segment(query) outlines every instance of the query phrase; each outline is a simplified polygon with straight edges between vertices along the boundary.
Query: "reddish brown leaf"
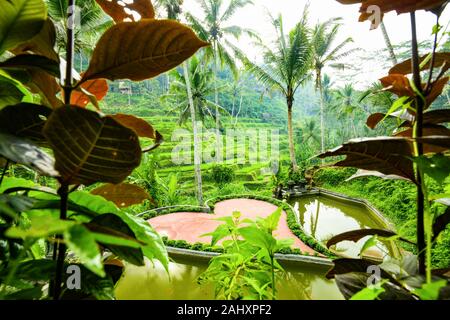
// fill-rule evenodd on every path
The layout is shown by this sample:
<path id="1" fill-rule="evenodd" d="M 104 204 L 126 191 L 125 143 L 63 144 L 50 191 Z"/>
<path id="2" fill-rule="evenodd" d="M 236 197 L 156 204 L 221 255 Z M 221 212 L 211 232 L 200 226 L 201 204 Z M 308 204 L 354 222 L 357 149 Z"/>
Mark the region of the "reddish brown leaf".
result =
<path id="1" fill-rule="evenodd" d="M 93 54 L 88 68 L 81 81 L 84 82 L 91 79 L 104 78 L 111 80 L 124 79 L 139 81 L 151 78 L 174 68 L 190 57 L 202 47 L 210 45 L 200 39 L 190 28 L 175 21 L 145 19 L 138 22 L 119 23 L 106 31 L 99 40 Z M 135 39 L 139 39 L 136 43 Z"/>
<path id="2" fill-rule="evenodd" d="M 350 241 L 357 242 L 361 239 L 367 236 L 372 236 L 376 235 L 385 238 L 389 238 L 397 235 L 396 233 L 388 230 L 374 229 L 363 229 L 357 230 L 350 231 L 337 235 L 333 237 L 328 241 L 326 245 L 328 248 L 339 243 L 343 241 Z M 411 244 L 415 244 L 408 240 L 401 238 L 402 241 L 407 242 Z"/>
<path id="3" fill-rule="evenodd" d="M 54 110 L 44 126 L 43 133 L 50 145 L 56 158 L 56 168 L 61 174 L 62 183 L 73 184 L 83 184 L 88 185 L 96 182 L 121 183 L 140 163 L 142 154 L 138 138 L 134 131 L 122 125 L 110 117 L 104 117 L 96 112 L 75 106 L 65 105 Z"/>
<path id="4" fill-rule="evenodd" d="M 142 150 L 144 152 L 142 153 L 147 153 L 159 147 L 164 141 L 164 139 L 162 135 L 157 131 L 155 131 L 155 143 L 151 146 L 147 147 Z"/>
<path id="5" fill-rule="evenodd" d="M 405 75 L 413 73 L 412 68 L 412 61 L 413 60 L 409 59 L 397 65 L 390 69 L 389 74 L 403 74 Z M 439 52 L 435 56 L 434 68 L 442 67 L 445 63 L 447 71 L 450 66 L 450 52 Z M 431 65 L 431 58 L 426 65 L 421 70 L 429 70 Z M 429 56 L 426 55 L 420 58 L 420 64 Z"/>
<path id="6" fill-rule="evenodd" d="M 365 21 L 369 19 L 373 14 L 369 9 L 374 6 L 378 7 L 380 9 L 380 13 L 386 13 L 394 10 L 399 14 L 411 12 L 419 10 L 429 10 L 435 12 L 442 10 L 442 7 L 446 5 L 447 0 L 336 0 L 343 4 L 361 4 L 360 11 L 361 12 L 360 21 Z"/>
<path id="7" fill-rule="evenodd" d="M 424 145 L 424 149 L 433 150 L 432 152 L 444 152 L 450 150 L 450 136 L 440 136 L 434 135 L 436 136 L 425 136 L 421 138 L 417 138 L 416 140 Z M 431 148 L 433 147 L 437 147 L 435 149 Z M 438 151 L 433 151 L 436 150 Z"/>
<path id="8" fill-rule="evenodd" d="M 123 208 L 128 207 L 132 205 L 139 204 L 146 200 L 150 198 L 149 194 L 145 190 L 138 186 L 130 184 L 124 183 L 118 184 L 106 184 L 99 187 L 91 191 L 92 194 L 101 196 L 107 200 L 115 203 L 118 207 Z"/>
<path id="9" fill-rule="evenodd" d="M 391 75 L 381 78 L 380 80 L 385 90 L 389 91 L 395 94 L 399 97 L 407 96 L 410 97 L 414 96 L 414 92 L 410 85 L 409 79 L 405 76 L 400 74 L 391 74 Z"/>
<path id="10" fill-rule="evenodd" d="M 411 181 L 415 181 L 414 171 L 412 161 L 407 157 L 412 157 L 413 153 L 408 139 L 395 137 L 396 138 L 386 137 L 377 137 L 379 138 L 361 139 L 352 140 L 345 144 L 335 149 L 320 155 L 319 157 L 323 158 L 335 156 L 347 156 L 345 160 L 339 161 L 335 166 L 348 167 L 353 167 L 365 170 L 381 172 L 386 175 L 395 175 L 403 177 Z"/>
<path id="11" fill-rule="evenodd" d="M 443 126 L 437 125 L 424 125 L 423 132 L 423 137 L 436 136 L 450 136 L 450 130 Z M 444 148 L 428 144 L 424 144 L 424 154 L 433 153 L 438 153 L 446 151 L 445 146 Z M 398 133 L 394 136 L 400 137 L 404 137 L 411 138 L 413 137 L 413 128 L 408 128 L 408 129 Z M 411 146 L 412 148 L 412 141 Z"/>
<path id="12" fill-rule="evenodd" d="M 403 126 L 409 126 L 414 119 L 414 116 L 413 116 L 406 111 L 405 110 L 401 110 L 390 114 L 388 117 L 394 118 L 406 121 L 401 125 Z M 377 113 L 370 115 L 366 123 L 369 128 L 374 129 L 375 129 L 378 124 L 386 117 L 386 114 L 382 113 Z"/>
<path id="13" fill-rule="evenodd" d="M 446 128 L 446 127 L 438 125 L 424 125 L 423 131 L 423 135 L 424 137 L 429 136 L 450 136 L 450 129 Z M 394 136 L 412 138 L 412 136 L 413 128 L 409 128 L 406 130 L 398 133 Z"/>
<path id="14" fill-rule="evenodd" d="M 430 106 L 442 93 L 447 83 L 448 83 L 449 77 L 445 77 L 437 81 L 432 84 L 431 91 L 427 94 L 426 98 L 427 102 L 427 106 Z"/>
<path id="15" fill-rule="evenodd" d="M 116 0 L 96 0 L 105 13 L 112 17 L 116 23 L 120 22 L 129 21 L 137 21 L 141 19 L 153 19 L 155 16 L 155 12 L 152 4 L 150 0 L 134 0 L 130 1 Z"/>
<path id="16" fill-rule="evenodd" d="M 365 177 L 371 177 L 369 176 L 381 178 L 387 180 L 409 180 L 405 178 L 400 176 L 394 175 L 386 175 L 377 171 L 370 171 L 359 169 L 354 175 L 347 179 L 346 180 L 346 181 L 350 181 L 354 179 Z"/>
<path id="17" fill-rule="evenodd" d="M 24 84 L 34 93 L 39 94 L 42 100 L 41 103 L 49 107 L 55 108 L 59 107 L 63 105 L 63 103 L 57 96 L 61 89 L 55 77 L 52 76 L 44 72 L 40 72 L 36 70 L 30 70 L 29 73 L 31 77 L 31 82 Z"/>
<path id="18" fill-rule="evenodd" d="M 385 118 L 385 114 L 381 113 L 377 113 L 370 115 L 366 123 L 369 128 L 374 129 L 375 129 L 378 124 Z"/>
<path id="19" fill-rule="evenodd" d="M 439 110 L 434 110 L 424 113 L 424 117 L 423 120 L 424 124 L 439 124 L 446 123 L 450 122 L 450 109 L 443 109 Z"/>
<path id="20" fill-rule="evenodd" d="M 109 116 L 124 126 L 134 130 L 139 137 L 144 137 L 152 139 L 156 139 L 156 135 L 154 129 L 149 123 L 142 119 L 132 115 L 122 114 L 116 114 Z"/>
<path id="21" fill-rule="evenodd" d="M 105 97 L 108 92 L 109 88 L 106 79 L 92 79 L 94 80 L 89 80 L 81 84 L 81 88 L 82 88 L 92 94 L 98 100 L 96 101 L 101 101 Z M 88 96 L 81 91 L 77 90 L 72 92 L 71 99 L 71 104 L 80 106 L 84 107 L 92 100 Z"/>

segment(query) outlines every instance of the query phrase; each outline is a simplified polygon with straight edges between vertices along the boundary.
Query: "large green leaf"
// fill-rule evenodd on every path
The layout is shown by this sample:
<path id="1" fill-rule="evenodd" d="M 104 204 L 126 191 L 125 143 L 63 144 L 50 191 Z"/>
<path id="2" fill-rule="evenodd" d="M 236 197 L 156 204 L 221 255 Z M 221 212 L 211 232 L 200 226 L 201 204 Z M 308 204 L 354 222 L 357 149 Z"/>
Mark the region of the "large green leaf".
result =
<path id="1" fill-rule="evenodd" d="M 83 184 L 87 185 L 97 182 L 121 183 L 140 163 L 141 157 L 141 151 L 138 137 L 134 131 L 123 126 L 110 117 L 103 117 L 99 113 L 74 106 L 64 106 L 53 111 L 44 128 L 43 132 L 54 152 L 56 160 L 55 168 L 59 171 L 63 183 L 72 184 Z"/>
<path id="2" fill-rule="evenodd" d="M 450 157 L 442 154 L 437 154 L 430 157 L 422 156 L 414 159 L 419 168 L 427 175 L 433 179 L 440 184 L 443 184 L 446 179 L 450 174 Z"/>
<path id="3" fill-rule="evenodd" d="M 335 275 L 336 283 L 339 289 L 346 299 L 350 299 L 354 296 L 359 293 L 367 287 L 368 280 L 371 275 L 370 273 L 360 272 L 353 272 L 351 273 Z M 406 290 L 401 287 L 394 284 L 390 282 L 385 282 L 382 286 L 384 291 L 378 295 L 378 298 L 384 300 L 414 300 L 413 296 Z"/>
<path id="4" fill-rule="evenodd" d="M 103 267 L 100 250 L 95 240 L 95 238 L 89 230 L 85 227 L 81 225 L 75 225 L 68 229 L 64 231 L 64 238 L 69 249 L 74 252 L 81 262 L 84 265 L 90 270 L 99 276 L 104 277 L 105 273 Z"/>
<path id="5" fill-rule="evenodd" d="M 37 143 L 44 143 L 46 140 L 42 133 L 43 128 L 46 120 L 50 115 L 52 111 L 51 109 L 44 106 L 27 103 L 20 103 L 20 104 L 8 106 L 0 110 L 0 132 L 6 133 L 20 137 L 27 138 Z"/>
<path id="6" fill-rule="evenodd" d="M 351 297 L 350 300 L 365 300 L 369 301 L 376 300 L 384 291 L 385 293 L 385 289 L 381 287 L 373 286 L 375 287 L 369 287 L 365 288 Z"/>
<path id="7" fill-rule="evenodd" d="M 0 74 L 0 108 L 1 108 L 7 105 L 14 104 L 21 102 L 22 100 L 25 95 L 23 91 L 19 89 L 18 85 L 11 79 L 4 77 Z"/>
<path id="8" fill-rule="evenodd" d="M 54 25 L 50 18 L 45 21 L 44 25 L 39 33 L 28 41 L 22 43 L 11 51 L 15 54 L 20 54 L 28 52 L 32 52 L 46 57 L 55 61 L 59 61 L 59 57 L 54 49 L 56 41 L 56 30 Z"/>
<path id="9" fill-rule="evenodd" d="M 447 280 L 441 280 L 433 282 L 424 284 L 421 288 L 413 290 L 415 291 L 413 292 L 419 296 L 421 300 L 439 300 L 440 290 L 446 286 L 447 286 Z"/>
<path id="10" fill-rule="evenodd" d="M 28 238 L 41 238 L 63 233 L 73 226 L 74 226 L 75 222 L 74 221 L 62 220 L 54 218 L 50 216 L 45 216 L 43 217 L 31 217 L 30 221 L 31 220 L 29 228 L 19 227 L 12 227 L 7 230 L 5 234 L 7 237 L 14 238 L 19 238 L 23 239 Z"/>
<path id="11" fill-rule="evenodd" d="M 16 163 L 22 164 L 38 171 L 42 174 L 47 176 L 56 177 L 58 176 L 58 172 L 54 168 L 54 161 L 48 154 L 44 152 L 31 142 L 30 141 L 7 134 L 0 133 L 0 155 Z"/>
<path id="12" fill-rule="evenodd" d="M 17 218 L 20 213 L 28 210 L 33 207 L 35 200 L 26 196 L 20 196 L 22 195 L 14 196 L 6 194 L 0 194 L 0 217 L 4 214 L 12 218 Z"/>
<path id="13" fill-rule="evenodd" d="M 117 216 L 127 225 L 134 235 L 137 240 L 141 243 L 142 251 L 145 256 L 150 259 L 158 259 L 167 269 L 168 265 L 168 257 L 166 249 L 162 240 L 158 234 L 150 225 L 147 221 L 120 210 L 111 202 L 104 199 L 105 198 L 81 191 L 70 193 L 69 199 L 76 204 L 84 207 L 89 210 L 96 212 L 100 215 L 112 213 Z"/>
<path id="14" fill-rule="evenodd" d="M 450 207 L 447 207 L 446 211 L 441 215 L 436 218 L 433 225 L 433 241 L 438 237 L 440 233 L 444 231 L 450 223 Z"/>
<path id="15" fill-rule="evenodd" d="M 7 50 L 15 47 L 21 43 L 33 37 L 39 33 L 42 28 L 47 17 L 47 12 L 45 4 L 43 0 L 1 0 L 0 23 L 0 54 Z"/>
<path id="16" fill-rule="evenodd" d="M 116 215 L 112 214 L 103 214 L 92 219 L 90 223 L 86 225 L 92 232 L 95 232 L 96 240 L 103 245 L 120 258 L 125 260 L 133 264 L 142 266 L 144 265 L 143 254 L 140 248 L 143 245 L 135 239 L 135 235 L 128 225 L 120 218 Z"/>
<path id="17" fill-rule="evenodd" d="M 114 214 L 120 217 L 130 228 L 133 232 L 137 240 L 141 241 L 146 244 L 141 248 L 145 256 L 150 259 L 156 259 L 160 261 L 168 272 L 169 259 L 167 253 L 166 248 L 161 238 L 157 232 L 152 228 L 148 222 L 142 219 L 121 211 L 114 212 Z"/>
<path id="18" fill-rule="evenodd" d="M 114 299 L 114 286 L 122 274 L 122 268 L 111 265 L 106 265 L 104 266 L 106 277 L 103 278 L 92 272 L 82 265 L 72 263 L 69 265 L 74 265 L 79 266 L 81 273 L 81 290 L 65 290 L 63 294 L 63 299 L 69 299 L 73 298 L 80 299 L 93 298 L 110 300 Z M 38 282 L 47 281 L 50 279 L 54 278 L 56 262 L 48 259 L 39 259 L 37 260 L 30 260 L 22 262 L 18 265 L 15 274 L 17 278 L 27 281 Z M 0 279 L 3 280 L 7 277 L 9 269 L 6 268 L 0 272 Z M 66 283 L 66 279 L 71 275 L 64 273 L 63 276 L 63 283 Z"/>
<path id="19" fill-rule="evenodd" d="M 119 210 L 115 204 L 107 200 L 100 196 L 92 195 L 91 193 L 83 191 L 72 192 L 69 196 L 69 200 L 73 202 L 74 204 L 85 207 L 89 210 L 98 214 L 115 213 L 119 211 Z"/>
<path id="20" fill-rule="evenodd" d="M 239 229 L 239 232 L 246 241 L 255 246 L 268 251 L 269 253 L 276 245 L 276 240 L 267 232 L 256 227 L 251 226 L 249 227 L 244 227 Z"/>
<path id="21" fill-rule="evenodd" d="M 0 63 L 0 68 L 7 70 L 14 70 L 18 69 L 31 70 L 37 70 L 41 72 L 46 72 L 56 77 L 60 78 L 60 68 L 59 63 L 51 59 L 44 56 L 37 55 L 31 54 L 20 54 Z"/>

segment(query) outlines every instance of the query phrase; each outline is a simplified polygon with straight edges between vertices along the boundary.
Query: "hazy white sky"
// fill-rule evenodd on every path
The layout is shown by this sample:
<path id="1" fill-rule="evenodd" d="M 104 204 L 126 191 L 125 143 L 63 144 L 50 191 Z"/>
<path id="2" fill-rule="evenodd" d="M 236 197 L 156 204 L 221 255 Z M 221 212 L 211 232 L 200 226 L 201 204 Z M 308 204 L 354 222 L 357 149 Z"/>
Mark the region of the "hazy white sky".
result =
<path id="1" fill-rule="evenodd" d="M 310 23 L 314 24 L 318 21 L 325 21 L 334 17 L 343 17 L 343 23 L 340 39 L 343 40 L 350 35 L 354 40 L 354 47 L 363 48 L 367 50 L 379 50 L 385 48 L 385 43 L 380 29 L 370 31 L 370 22 L 358 23 L 359 11 L 359 5 L 342 5 L 335 0 L 253 0 L 254 6 L 249 6 L 237 12 L 235 16 L 230 21 L 230 25 L 234 24 L 255 30 L 265 39 L 273 39 L 274 30 L 267 18 L 267 10 L 273 15 L 282 13 L 286 30 L 292 29 L 302 16 L 303 9 L 306 3 L 310 1 Z M 391 38 L 394 44 L 409 40 L 411 36 L 410 28 L 409 15 L 405 14 L 399 16 L 394 12 L 386 15 L 384 20 Z M 421 11 L 417 17 L 419 28 L 419 40 L 431 39 L 431 31 L 435 21 L 435 16 L 429 12 Z M 367 69 L 370 74 L 354 81 L 369 83 L 383 76 L 387 72 L 378 66 L 379 62 L 373 62 L 367 61 Z M 248 38 L 242 38 L 238 43 L 240 48 L 244 50 L 252 58 L 256 58 L 259 54 Z M 201 18 L 201 11 L 196 0 L 185 0 L 184 9 Z M 448 7 L 441 18 L 441 24 L 447 25 L 450 17 L 450 9 Z"/>

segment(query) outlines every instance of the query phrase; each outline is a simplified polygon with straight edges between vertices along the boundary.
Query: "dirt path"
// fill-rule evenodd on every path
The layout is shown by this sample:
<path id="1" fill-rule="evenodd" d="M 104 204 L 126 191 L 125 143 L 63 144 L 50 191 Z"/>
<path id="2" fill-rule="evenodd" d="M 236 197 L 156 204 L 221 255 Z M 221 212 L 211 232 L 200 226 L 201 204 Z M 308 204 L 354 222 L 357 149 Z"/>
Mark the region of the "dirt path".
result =
<path id="1" fill-rule="evenodd" d="M 172 240 L 184 240 L 192 244 L 198 242 L 209 244 L 211 241 L 211 236 L 201 237 L 204 234 L 214 231 L 221 222 L 213 219 L 225 216 L 230 216 L 234 211 L 238 211 L 242 213 L 242 218 L 254 219 L 258 217 L 264 218 L 276 211 L 278 207 L 270 203 L 264 201 L 247 199 L 234 199 L 220 202 L 216 204 L 214 214 L 183 212 L 165 215 L 150 219 L 149 222 L 162 236 L 166 236 Z M 314 254 L 314 250 L 310 248 L 294 235 L 288 227 L 286 214 L 283 210 L 278 228 L 273 235 L 279 239 L 291 238 L 294 239 L 294 248 L 298 248 L 303 252 Z"/>

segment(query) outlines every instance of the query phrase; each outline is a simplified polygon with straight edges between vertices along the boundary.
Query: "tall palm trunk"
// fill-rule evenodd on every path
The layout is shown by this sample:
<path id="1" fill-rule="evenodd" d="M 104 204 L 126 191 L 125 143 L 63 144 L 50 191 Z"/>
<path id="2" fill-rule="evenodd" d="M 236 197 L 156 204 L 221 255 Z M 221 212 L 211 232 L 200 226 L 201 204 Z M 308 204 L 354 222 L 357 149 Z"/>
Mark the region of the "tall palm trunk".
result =
<path id="1" fill-rule="evenodd" d="M 394 50 L 388 33 L 385 25 L 384 22 L 381 22 L 381 28 L 386 45 L 390 55 L 390 57 L 394 66 L 398 64 L 398 61 Z"/>
<path id="2" fill-rule="evenodd" d="M 236 114 L 235 118 L 234 127 L 236 127 L 238 122 L 239 115 L 241 111 L 242 107 L 243 100 L 243 96 L 242 91 L 240 95 L 240 100 L 238 112 Z"/>
<path id="3" fill-rule="evenodd" d="M 214 44 L 214 55 L 213 59 L 214 59 L 213 63 L 214 83 L 215 104 L 216 104 L 215 108 L 216 118 L 216 158 L 217 162 L 221 162 L 222 156 L 222 139 L 220 129 L 220 122 L 219 101 L 218 86 L 217 81 L 218 83 L 218 77 L 217 72 L 218 74 L 217 52 L 217 45 L 215 41 Z"/>
<path id="4" fill-rule="evenodd" d="M 298 171 L 298 167 L 295 155 L 294 138 L 293 128 L 292 119 L 293 99 L 293 97 L 287 97 L 288 115 L 288 130 L 289 148 L 290 156 L 291 166 L 294 171 Z"/>
<path id="5" fill-rule="evenodd" d="M 232 106 L 231 114 L 231 118 L 233 118 L 234 117 L 235 109 L 236 95 L 237 94 L 233 93 Z"/>
<path id="6" fill-rule="evenodd" d="M 203 204 L 202 180 L 201 169 L 201 149 L 202 145 L 199 138 L 198 129 L 196 119 L 195 108 L 192 93 L 189 74 L 187 62 L 185 61 L 183 64 L 184 75 L 186 83 L 186 86 L 189 103 L 192 125 L 193 129 L 194 143 L 194 163 L 195 177 L 195 181 L 197 188 L 197 199 L 200 206 L 204 205 Z"/>
<path id="7" fill-rule="evenodd" d="M 324 97 L 322 80 L 321 71 L 318 71 L 317 74 L 318 80 L 317 78 L 318 83 L 320 98 L 320 116 L 321 136 L 321 152 L 324 153 L 325 151 L 325 138 L 324 117 L 324 112 L 325 104 Z"/>

